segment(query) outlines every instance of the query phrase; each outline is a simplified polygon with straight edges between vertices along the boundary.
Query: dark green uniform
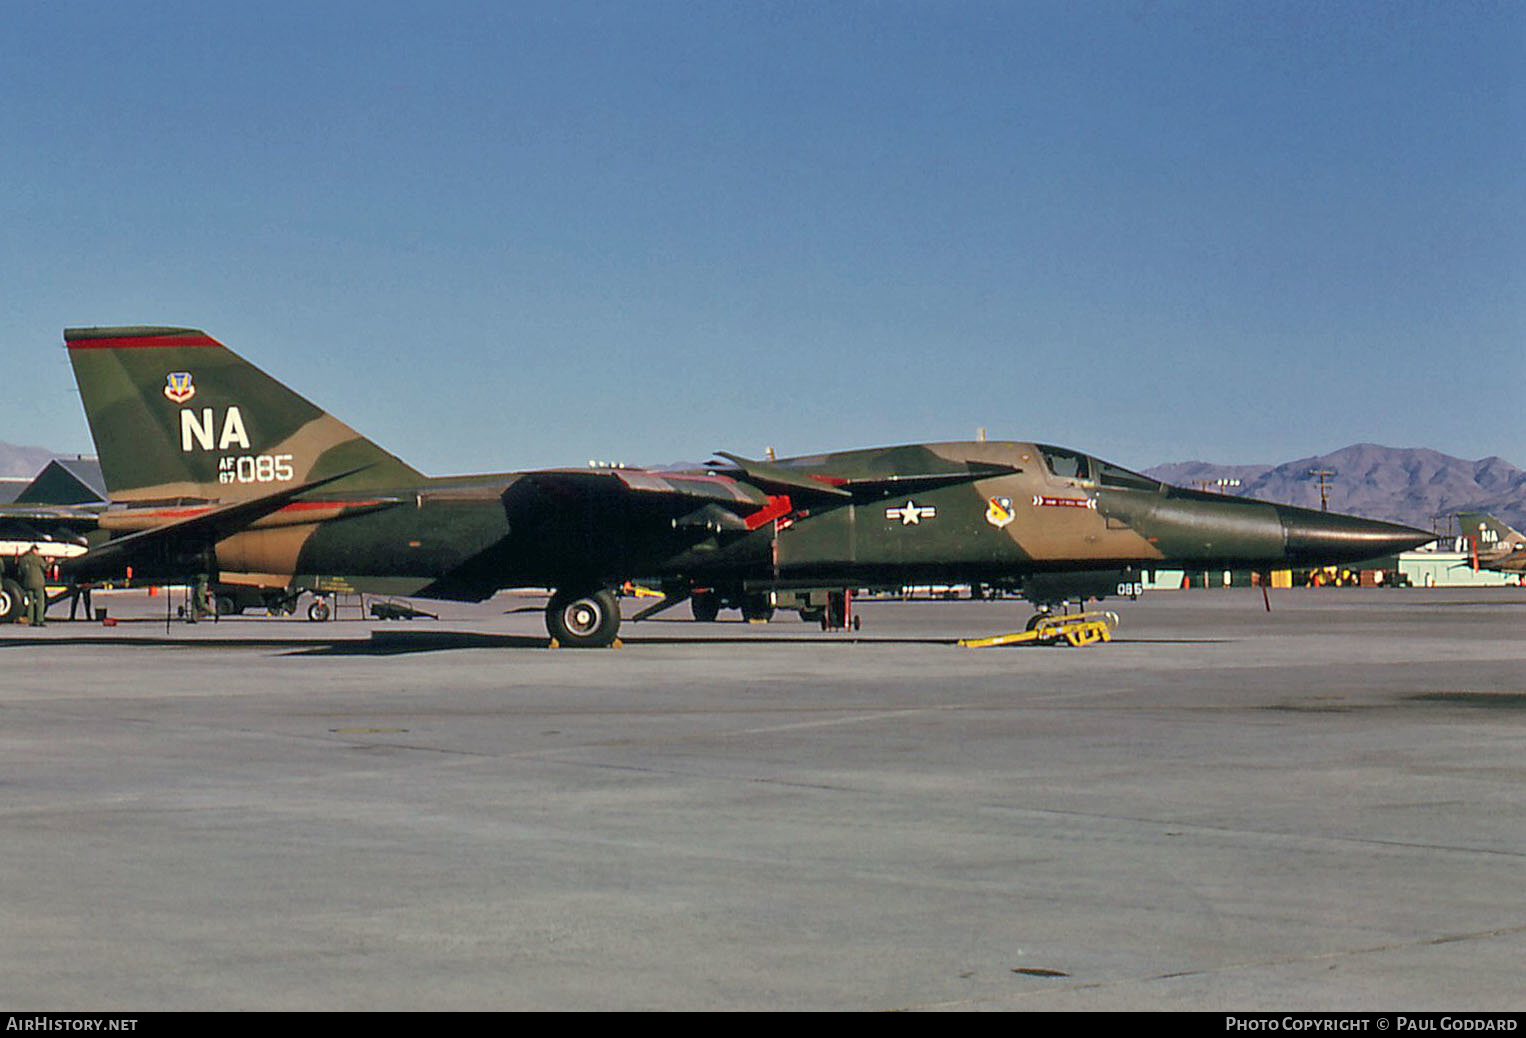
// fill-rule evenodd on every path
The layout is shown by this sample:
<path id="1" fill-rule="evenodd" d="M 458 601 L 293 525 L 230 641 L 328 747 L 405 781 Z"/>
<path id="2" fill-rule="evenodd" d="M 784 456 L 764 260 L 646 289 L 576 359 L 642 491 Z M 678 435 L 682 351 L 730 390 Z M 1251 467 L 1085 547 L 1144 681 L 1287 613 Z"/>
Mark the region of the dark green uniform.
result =
<path id="1" fill-rule="evenodd" d="M 47 603 L 45 570 L 47 565 L 35 546 L 18 559 L 18 570 L 28 603 L 30 625 L 41 626 L 45 625 L 44 615 Z"/>
<path id="2" fill-rule="evenodd" d="M 190 607 L 188 614 L 188 621 L 194 623 L 203 617 L 211 615 L 212 611 L 210 588 L 210 579 L 206 573 L 196 574 L 193 584 Z"/>

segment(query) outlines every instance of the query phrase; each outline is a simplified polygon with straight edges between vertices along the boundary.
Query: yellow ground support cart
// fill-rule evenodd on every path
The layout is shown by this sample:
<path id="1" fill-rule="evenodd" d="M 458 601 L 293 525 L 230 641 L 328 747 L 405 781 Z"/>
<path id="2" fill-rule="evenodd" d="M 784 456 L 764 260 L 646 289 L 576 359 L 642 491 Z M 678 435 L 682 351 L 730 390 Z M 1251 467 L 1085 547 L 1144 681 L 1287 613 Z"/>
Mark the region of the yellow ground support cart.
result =
<path id="1" fill-rule="evenodd" d="M 958 642 L 961 647 L 979 648 L 1038 643 L 1043 644 L 1058 644 L 1062 641 L 1076 647 L 1112 640 L 1112 633 L 1119 620 L 1117 614 L 1110 611 L 1093 611 L 1059 615 L 1037 617 L 1024 632 L 974 639 L 963 639 Z"/>

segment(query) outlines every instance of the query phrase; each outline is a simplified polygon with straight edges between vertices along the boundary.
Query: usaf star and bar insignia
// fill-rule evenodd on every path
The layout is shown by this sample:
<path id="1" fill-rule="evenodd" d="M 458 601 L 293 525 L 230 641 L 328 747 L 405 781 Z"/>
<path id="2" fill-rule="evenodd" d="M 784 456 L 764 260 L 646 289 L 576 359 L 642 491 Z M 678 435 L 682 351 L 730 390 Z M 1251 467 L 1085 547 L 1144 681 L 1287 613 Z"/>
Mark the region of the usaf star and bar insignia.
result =
<path id="1" fill-rule="evenodd" d="M 898 520 L 903 526 L 912 525 L 919 525 L 924 519 L 929 520 L 936 518 L 937 514 L 936 508 L 931 506 L 919 506 L 912 500 L 908 499 L 904 505 L 889 508 L 885 509 L 885 519 L 890 520 Z"/>

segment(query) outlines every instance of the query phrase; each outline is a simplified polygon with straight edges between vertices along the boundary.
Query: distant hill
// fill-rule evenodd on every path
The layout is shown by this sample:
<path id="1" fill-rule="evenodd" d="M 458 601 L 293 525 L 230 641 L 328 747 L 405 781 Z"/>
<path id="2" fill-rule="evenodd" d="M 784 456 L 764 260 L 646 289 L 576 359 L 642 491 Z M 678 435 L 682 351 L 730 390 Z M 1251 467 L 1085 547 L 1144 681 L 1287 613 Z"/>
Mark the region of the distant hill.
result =
<path id="1" fill-rule="evenodd" d="M 16 477 L 30 480 L 50 461 L 57 458 L 74 456 L 60 454 L 40 447 L 22 446 L 0 442 L 0 477 Z"/>
<path id="2" fill-rule="evenodd" d="M 1447 532 L 1447 517 L 1461 510 L 1489 511 L 1518 529 L 1526 529 L 1526 472 L 1496 456 L 1472 462 L 1422 448 L 1393 448 L 1360 443 L 1326 454 L 1273 465 L 1217 465 L 1198 461 L 1166 464 L 1147 470 L 1148 475 L 1179 486 L 1196 487 L 1221 479 L 1240 479 L 1241 485 L 1226 492 L 1242 496 L 1317 509 L 1320 505 L 1319 469 L 1334 474 L 1326 478 L 1329 510 Z"/>

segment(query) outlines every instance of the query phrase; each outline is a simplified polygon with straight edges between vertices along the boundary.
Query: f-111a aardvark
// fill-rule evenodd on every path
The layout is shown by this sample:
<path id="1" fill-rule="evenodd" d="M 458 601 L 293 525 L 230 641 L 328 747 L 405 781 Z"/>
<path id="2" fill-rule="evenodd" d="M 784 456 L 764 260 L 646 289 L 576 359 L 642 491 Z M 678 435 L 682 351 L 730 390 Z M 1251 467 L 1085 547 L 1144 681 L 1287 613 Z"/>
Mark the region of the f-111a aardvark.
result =
<path id="1" fill-rule="evenodd" d="M 1526 575 L 1526 536 L 1489 514 L 1479 512 L 1459 513 L 1458 520 L 1473 560 L 1474 568 L 1496 571 L 1508 574 Z"/>
<path id="2" fill-rule="evenodd" d="M 114 538 L 66 565 L 78 579 L 110 577 L 131 565 L 140 577 L 207 576 L 225 583 L 289 589 L 343 585 L 367 591 L 476 602 L 506 588 L 551 588 L 545 621 L 554 640 L 567 646 L 604 646 L 614 641 L 621 621 L 613 589 L 629 579 L 660 586 L 671 603 L 702 587 L 738 602 L 771 589 L 977 582 L 1015 591 L 1040 604 L 1110 592 L 1155 567 L 1266 569 L 1347 562 L 1393 553 L 1432 539 L 1409 527 L 1175 488 L 1068 448 L 1019 442 L 921 444 L 759 462 L 724 453 L 706 470 L 575 469 L 437 478 L 424 476 L 203 333 L 179 327 L 68 329 L 64 335 L 112 503 L 99 520 Z"/>

